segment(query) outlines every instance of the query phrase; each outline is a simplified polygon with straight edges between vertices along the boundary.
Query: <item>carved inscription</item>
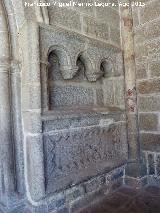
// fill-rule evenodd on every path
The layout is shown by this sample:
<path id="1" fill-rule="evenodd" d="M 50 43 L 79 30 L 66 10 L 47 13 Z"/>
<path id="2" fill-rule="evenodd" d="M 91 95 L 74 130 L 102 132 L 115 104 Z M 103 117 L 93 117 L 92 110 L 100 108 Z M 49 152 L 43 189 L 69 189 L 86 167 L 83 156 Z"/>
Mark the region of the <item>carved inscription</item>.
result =
<path id="1" fill-rule="evenodd" d="M 88 128 L 84 129 L 79 129 L 66 132 L 60 131 L 53 134 L 44 136 L 45 151 L 46 185 L 47 192 L 54 192 L 67 187 L 70 185 L 75 184 L 91 176 L 96 175 L 104 170 L 113 168 L 116 164 L 118 162 L 124 161 L 126 152 L 124 144 L 125 142 L 125 136 L 121 133 L 124 133 L 120 126 L 113 126 L 108 130 L 101 128 L 97 126 L 97 127 Z"/>

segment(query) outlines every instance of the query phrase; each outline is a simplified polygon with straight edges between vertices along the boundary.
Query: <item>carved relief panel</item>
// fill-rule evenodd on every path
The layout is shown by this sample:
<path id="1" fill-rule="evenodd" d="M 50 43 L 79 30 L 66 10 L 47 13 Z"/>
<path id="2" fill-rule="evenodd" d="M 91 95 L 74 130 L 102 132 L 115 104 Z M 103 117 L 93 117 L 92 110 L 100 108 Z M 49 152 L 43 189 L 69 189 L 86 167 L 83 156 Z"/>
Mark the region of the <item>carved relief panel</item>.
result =
<path id="1" fill-rule="evenodd" d="M 95 126 L 89 126 L 77 128 L 62 129 L 57 131 L 45 133 L 44 136 L 45 158 L 45 164 L 46 172 L 45 170 L 46 184 L 46 189 L 48 193 L 58 191 L 69 187 L 83 181 L 88 179 L 93 176 L 109 171 L 118 166 L 122 165 L 126 160 L 127 147 L 126 144 L 125 123 L 112 123 L 109 127 L 97 125 Z M 106 116 L 101 116 L 98 118 L 102 117 L 105 118 Z M 71 122 L 71 118 L 67 120 Z M 44 120 L 44 127 L 46 124 Z M 63 123 L 63 119 L 60 121 Z"/>

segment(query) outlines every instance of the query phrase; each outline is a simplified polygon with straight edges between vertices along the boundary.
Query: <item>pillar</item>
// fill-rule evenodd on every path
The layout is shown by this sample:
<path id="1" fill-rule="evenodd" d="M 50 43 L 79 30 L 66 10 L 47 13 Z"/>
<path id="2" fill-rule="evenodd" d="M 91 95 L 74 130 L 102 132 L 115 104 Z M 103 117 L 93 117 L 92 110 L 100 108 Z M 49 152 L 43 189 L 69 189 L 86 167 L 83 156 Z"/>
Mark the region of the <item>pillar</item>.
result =
<path id="1" fill-rule="evenodd" d="M 120 2 L 128 3 L 129 6 L 123 7 L 121 7 L 121 22 L 122 26 L 121 30 L 122 36 L 122 43 L 124 59 L 125 81 L 125 98 L 126 110 L 127 122 L 128 144 L 128 164 L 126 168 L 126 183 L 133 186 L 140 187 L 145 183 L 145 179 L 146 171 L 145 166 L 142 164 L 140 156 L 140 143 L 139 138 L 138 115 L 137 98 L 136 75 L 136 71 L 135 58 L 134 45 L 133 22 L 132 11 L 131 7 L 130 2 L 129 0 L 125 0 Z"/>
<path id="2" fill-rule="evenodd" d="M 138 129 L 138 116 L 137 101 L 136 80 L 136 74 L 135 59 L 134 46 L 133 25 L 133 21 L 131 7 L 129 6 L 125 6 L 127 7 L 121 7 L 122 28 L 122 43 L 124 54 L 124 59 L 125 79 L 125 90 L 126 110 L 127 118 L 128 132 L 129 158 L 130 161 L 135 161 L 139 160 L 140 154 L 139 138 Z M 124 0 L 125 3 L 129 3 L 129 0 L 128 1 Z"/>
<path id="3" fill-rule="evenodd" d="M 9 37 L 8 28 L 5 11 L 4 8 L 2 1 L 0 1 L 0 148 L 0 190 L 2 194 L 8 194 L 14 191 L 14 170 L 13 153 L 12 132 L 11 118 L 10 87 L 10 54 Z"/>

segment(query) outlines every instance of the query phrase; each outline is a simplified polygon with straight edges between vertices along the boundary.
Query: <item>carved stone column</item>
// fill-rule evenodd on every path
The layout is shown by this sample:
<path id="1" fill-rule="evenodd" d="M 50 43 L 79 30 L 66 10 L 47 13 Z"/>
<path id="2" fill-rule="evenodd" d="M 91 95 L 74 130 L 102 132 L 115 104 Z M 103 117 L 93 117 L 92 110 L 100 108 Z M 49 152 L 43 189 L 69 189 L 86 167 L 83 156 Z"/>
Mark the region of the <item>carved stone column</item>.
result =
<path id="1" fill-rule="evenodd" d="M 135 160 L 139 159 L 139 147 L 138 126 L 138 118 L 137 101 L 136 82 L 136 78 L 135 59 L 134 50 L 133 29 L 133 21 L 131 9 L 130 7 L 124 7 L 121 9 L 122 21 L 122 38 L 124 54 L 124 58 L 125 76 L 125 88 L 126 104 L 126 108 L 128 129 L 128 133 L 129 153 L 129 159 L 134 161 Z M 124 2 L 130 2 L 128 1 L 124 0 L 126 1 Z"/>
<path id="2" fill-rule="evenodd" d="M 0 153 L 0 189 L 1 193 L 6 194 L 11 193 L 14 189 L 14 166 L 13 157 L 12 136 L 11 138 L 12 132 L 11 120 L 10 97 L 10 51 L 9 42 L 8 29 L 5 11 L 3 5 L 2 1 L 0 1 L 0 148 L 1 146 Z"/>
<path id="3" fill-rule="evenodd" d="M 124 58 L 125 80 L 125 87 L 126 109 L 127 120 L 128 130 L 128 151 L 129 165 L 126 170 L 126 174 L 127 176 L 135 178 L 134 180 L 136 181 L 136 178 L 140 178 L 145 175 L 145 171 L 140 161 L 140 145 L 139 138 L 138 117 L 137 99 L 136 82 L 136 69 L 135 62 L 134 43 L 133 24 L 133 20 L 131 7 L 130 2 L 129 0 L 125 0 L 124 3 L 128 3 L 129 6 L 123 7 L 121 7 L 122 29 L 122 42 L 124 53 Z"/>

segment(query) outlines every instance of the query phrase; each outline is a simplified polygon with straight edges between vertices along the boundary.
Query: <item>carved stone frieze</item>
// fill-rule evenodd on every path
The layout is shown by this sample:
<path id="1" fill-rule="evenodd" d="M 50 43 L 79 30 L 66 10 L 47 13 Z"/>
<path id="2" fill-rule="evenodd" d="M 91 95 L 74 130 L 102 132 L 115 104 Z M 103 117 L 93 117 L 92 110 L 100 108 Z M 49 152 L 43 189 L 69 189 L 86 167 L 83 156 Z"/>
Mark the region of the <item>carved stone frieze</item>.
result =
<path id="1" fill-rule="evenodd" d="M 109 170 L 120 164 L 118 163 L 124 163 L 127 157 L 125 153 L 127 149 L 126 144 L 126 137 L 124 129 L 124 124 L 114 124 L 108 129 L 104 127 L 97 126 L 93 127 L 80 128 L 64 131 L 64 130 L 44 135 L 45 161 L 45 165 L 46 189 L 48 193 L 55 192 L 68 187 L 68 186 L 76 184 L 90 177 L 98 174 L 105 171 L 105 170 Z"/>

